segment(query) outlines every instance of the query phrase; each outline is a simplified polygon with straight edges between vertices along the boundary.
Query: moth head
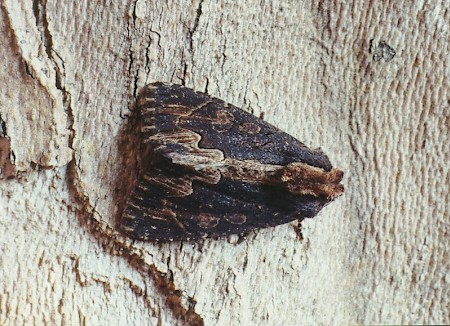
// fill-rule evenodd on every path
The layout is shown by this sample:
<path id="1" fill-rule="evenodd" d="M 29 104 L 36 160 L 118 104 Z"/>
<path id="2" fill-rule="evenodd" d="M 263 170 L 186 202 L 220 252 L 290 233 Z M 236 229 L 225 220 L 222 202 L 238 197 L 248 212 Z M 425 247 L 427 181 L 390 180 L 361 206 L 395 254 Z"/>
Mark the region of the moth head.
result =
<path id="1" fill-rule="evenodd" d="M 280 183 L 291 193 L 301 195 L 311 195 L 317 197 L 326 197 L 329 201 L 333 200 L 343 194 L 345 188 L 340 183 L 343 177 L 343 171 L 339 169 L 333 169 L 329 171 L 300 162 L 295 162 L 289 164 L 282 168 L 279 179 Z"/>

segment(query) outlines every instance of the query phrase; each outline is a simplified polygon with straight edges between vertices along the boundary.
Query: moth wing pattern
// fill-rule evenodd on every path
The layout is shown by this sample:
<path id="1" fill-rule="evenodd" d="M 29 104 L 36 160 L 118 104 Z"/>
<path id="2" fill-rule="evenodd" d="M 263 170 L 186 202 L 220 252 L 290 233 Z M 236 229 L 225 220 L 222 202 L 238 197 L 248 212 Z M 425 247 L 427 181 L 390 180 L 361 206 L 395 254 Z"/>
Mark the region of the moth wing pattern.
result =
<path id="1" fill-rule="evenodd" d="M 139 96 L 137 105 L 141 115 L 140 131 L 143 143 L 150 155 L 143 159 L 147 161 L 122 214 L 121 227 L 129 236 L 137 239 L 153 241 L 190 240 L 244 233 L 252 230 L 286 223 L 296 219 L 315 216 L 320 209 L 343 192 L 343 187 L 340 183 L 343 175 L 342 170 L 334 169 L 326 155 L 319 150 L 312 150 L 293 137 L 247 112 L 221 100 L 183 86 L 160 83 L 154 83 L 144 87 Z"/>

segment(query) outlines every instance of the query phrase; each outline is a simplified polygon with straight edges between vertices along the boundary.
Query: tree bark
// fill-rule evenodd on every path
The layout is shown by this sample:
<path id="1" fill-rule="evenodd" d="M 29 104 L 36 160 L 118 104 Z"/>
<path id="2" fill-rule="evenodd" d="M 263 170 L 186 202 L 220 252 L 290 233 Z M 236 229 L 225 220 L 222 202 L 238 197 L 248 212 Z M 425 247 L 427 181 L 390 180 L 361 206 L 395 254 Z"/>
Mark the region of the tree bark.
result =
<path id="1" fill-rule="evenodd" d="M 0 180 L 0 325 L 35 324 L 140 325 L 204 324 L 208 325 L 417 324 L 450 323 L 449 231 L 450 223 L 449 203 L 450 117 L 449 3 L 443 0 L 432 5 L 408 1 L 327 3 L 311 1 L 171 1 L 90 1 L 2 0 L 0 10 L 0 59 L 0 130 L 10 142 L 17 177 Z M 138 91 L 154 80 L 182 84 L 213 95 L 260 116 L 314 148 L 320 146 L 335 166 L 345 170 L 346 194 L 325 208 L 315 219 L 254 232 L 238 243 L 235 238 L 186 243 L 153 244 L 132 241 L 117 232 L 117 193 L 125 174 L 135 173 L 136 148 L 130 145 L 133 135 L 131 120 Z"/>

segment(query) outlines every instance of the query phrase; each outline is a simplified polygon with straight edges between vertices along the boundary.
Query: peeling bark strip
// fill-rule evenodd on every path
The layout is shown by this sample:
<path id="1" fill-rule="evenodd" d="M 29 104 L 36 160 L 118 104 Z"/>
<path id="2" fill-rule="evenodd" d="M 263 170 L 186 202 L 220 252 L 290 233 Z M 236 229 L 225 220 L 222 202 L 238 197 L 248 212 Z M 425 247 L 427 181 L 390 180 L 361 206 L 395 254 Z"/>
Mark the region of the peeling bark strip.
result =
<path id="1" fill-rule="evenodd" d="M 11 150 L 10 141 L 8 138 L 0 136 L 0 180 L 14 177 L 16 174 L 16 170 L 14 164 L 12 164 L 11 159 Z"/>
<path id="2" fill-rule="evenodd" d="M 343 171 L 333 168 L 327 156 L 319 150 L 311 150 L 299 141 L 249 113 L 220 100 L 182 86 L 155 83 L 147 86 L 141 91 L 138 101 L 138 108 L 142 116 L 141 134 L 145 151 L 151 154 L 143 158 L 145 167 L 126 203 L 122 216 L 121 227 L 130 237 L 143 240 L 158 241 L 188 240 L 244 233 L 251 230 L 279 225 L 298 219 L 314 217 L 324 206 L 342 194 L 344 190 L 342 183 Z"/>

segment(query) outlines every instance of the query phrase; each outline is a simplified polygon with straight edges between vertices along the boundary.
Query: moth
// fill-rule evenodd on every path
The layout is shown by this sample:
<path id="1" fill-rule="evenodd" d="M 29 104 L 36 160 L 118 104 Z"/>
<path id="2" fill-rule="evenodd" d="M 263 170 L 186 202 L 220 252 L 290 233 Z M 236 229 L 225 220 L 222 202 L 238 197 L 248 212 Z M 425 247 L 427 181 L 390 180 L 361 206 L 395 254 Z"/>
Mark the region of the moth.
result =
<path id="1" fill-rule="evenodd" d="M 142 170 L 124 206 L 119 227 L 131 238 L 152 241 L 166 241 L 195 240 L 209 237 L 218 238 L 232 234 L 241 234 L 257 229 L 270 227 L 315 216 L 323 207 L 343 193 L 344 189 L 341 183 L 343 171 L 333 168 L 327 156 L 318 149 L 311 149 L 293 137 L 247 112 L 221 100 L 183 86 L 157 82 L 144 87 L 138 96 L 137 107 L 140 113 L 140 132 L 144 162 Z"/>

